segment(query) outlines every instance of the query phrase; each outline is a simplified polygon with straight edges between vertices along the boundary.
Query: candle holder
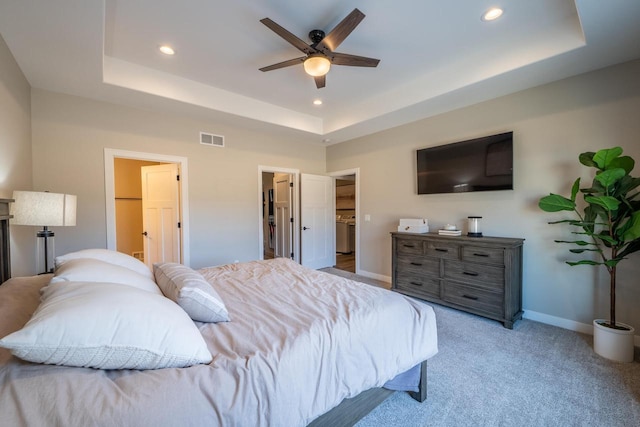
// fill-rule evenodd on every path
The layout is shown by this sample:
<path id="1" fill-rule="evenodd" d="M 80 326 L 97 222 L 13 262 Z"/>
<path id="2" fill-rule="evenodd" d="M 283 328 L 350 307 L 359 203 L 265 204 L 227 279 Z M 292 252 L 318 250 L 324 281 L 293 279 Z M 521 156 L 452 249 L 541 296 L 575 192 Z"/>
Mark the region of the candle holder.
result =
<path id="1" fill-rule="evenodd" d="M 468 231 L 467 236 L 472 237 L 482 237 L 481 227 L 480 225 L 482 217 L 478 216 L 469 216 L 468 219 Z"/>

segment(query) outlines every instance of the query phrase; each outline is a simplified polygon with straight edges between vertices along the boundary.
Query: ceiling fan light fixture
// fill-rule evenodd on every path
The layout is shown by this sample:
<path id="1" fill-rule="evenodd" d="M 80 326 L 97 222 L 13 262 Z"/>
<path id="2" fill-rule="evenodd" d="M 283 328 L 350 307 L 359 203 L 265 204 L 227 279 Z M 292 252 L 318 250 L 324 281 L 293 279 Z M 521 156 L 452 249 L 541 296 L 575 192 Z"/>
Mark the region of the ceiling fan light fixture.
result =
<path id="1" fill-rule="evenodd" d="M 315 77 L 324 76 L 329 72 L 331 64 L 330 60 L 326 57 L 322 55 L 310 55 L 304 62 L 303 64 L 305 72 L 311 76 Z"/>
<path id="2" fill-rule="evenodd" d="M 503 14 L 503 10 L 500 8 L 495 7 L 490 9 L 482 15 L 482 20 L 485 21 L 492 21 L 498 19 Z"/>

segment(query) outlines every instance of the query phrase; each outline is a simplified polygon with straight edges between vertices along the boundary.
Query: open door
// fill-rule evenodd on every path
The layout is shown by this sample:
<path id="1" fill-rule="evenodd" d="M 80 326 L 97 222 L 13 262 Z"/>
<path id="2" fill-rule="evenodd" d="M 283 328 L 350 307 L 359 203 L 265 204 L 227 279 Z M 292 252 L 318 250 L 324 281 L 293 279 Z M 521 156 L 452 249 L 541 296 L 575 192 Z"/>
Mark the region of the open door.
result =
<path id="1" fill-rule="evenodd" d="M 180 246 L 179 189 L 179 170 L 177 164 L 164 164 L 155 166 L 145 166 L 141 168 L 144 250 L 144 257 L 145 263 L 151 270 L 155 262 L 181 262 Z"/>
<path id="2" fill-rule="evenodd" d="M 328 176 L 301 174 L 300 192 L 301 222 L 301 264 L 307 267 L 315 269 L 335 266 L 335 198 L 333 178 Z"/>
<path id="3" fill-rule="evenodd" d="M 281 173 L 275 173 L 273 178 L 274 200 L 275 243 L 274 252 L 274 257 L 284 257 L 293 258 L 292 243 L 292 239 L 293 235 L 292 231 L 293 221 L 291 205 L 292 203 L 292 193 L 293 182 L 291 174 Z"/>

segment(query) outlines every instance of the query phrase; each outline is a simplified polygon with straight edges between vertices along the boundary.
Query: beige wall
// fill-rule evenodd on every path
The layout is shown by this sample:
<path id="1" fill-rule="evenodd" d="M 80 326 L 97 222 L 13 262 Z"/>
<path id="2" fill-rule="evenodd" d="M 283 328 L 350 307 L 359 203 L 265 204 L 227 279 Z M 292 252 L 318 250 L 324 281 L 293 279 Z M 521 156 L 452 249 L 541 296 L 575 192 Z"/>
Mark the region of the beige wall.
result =
<path id="1" fill-rule="evenodd" d="M 32 101 L 33 155 L 34 182 L 36 186 L 46 183 L 51 190 L 78 195 L 78 218 L 76 227 L 68 227 L 56 234 L 56 251 L 60 253 L 91 247 L 106 247 L 104 164 L 104 148 L 108 148 L 186 157 L 188 161 L 191 266 L 200 267 L 229 262 L 255 259 L 260 256 L 259 240 L 258 165 L 300 169 L 304 173 L 322 173 L 325 169 L 325 148 L 294 137 L 275 136 L 207 121 L 148 111 L 34 89 Z M 199 145 L 200 130 L 225 136 L 225 148 Z"/>
<path id="2" fill-rule="evenodd" d="M 5 42 L 0 35 L 0 198 L 11 198 L 13 190 L 32 190 L 31 138 L 31 107 L 30 94 L 31 88 L 14 59 Z M 38 228 L 23 226 L 11 226 L 12 275 L 25 275 L 35 272 L 35 234 Z"/>
<path id="3" fill-rule="evenodd" d="M 595 317 L 608 317 L 608 276 L 598 274 L 592 267 L 569 267 L 562 262 L 568 255 L 567 247 L 556 244 L 552 240 L 572 237 L 561 229 L 546 222 L 563 216 L 544 213 L 537 207 L 537 200 L 550 192 L 568 193 L 573 180 L 584 172 L 577 160 L 579 153 L 618 145 L 640 162 L 640 61 L 635 61 L 500 98 L 345 143 L 327 147 L 327 172 L 360 167 L 361 208 L 359 212 L 361 260 L 361 270 L 385 276 L 391 276 L 391 242 L 389 232 L 395 229 L 399 218 L 427 217 L 433 230 L 449 222 L 466 227 L 466 216 L 482 215 L 484 235 L 519 237 L 525 238 L 524 281 L 524 309 L 542 314 L 539 318 L 551 316 L 587 324 Z M 448 143 L 510 130 L 514 130 L 514 191 L 506 191 L 439 195 L 416 195 L 416 149 Z M 631 261 L 620 264 L 618 286 L 618 320 L 640 327 L 640 285 L 640 254 L 635 253 Z M 371 222 L 362 221 L 365 214 L 371 215 Z M 640 163 L 633 173 L 640 176 Z"/>

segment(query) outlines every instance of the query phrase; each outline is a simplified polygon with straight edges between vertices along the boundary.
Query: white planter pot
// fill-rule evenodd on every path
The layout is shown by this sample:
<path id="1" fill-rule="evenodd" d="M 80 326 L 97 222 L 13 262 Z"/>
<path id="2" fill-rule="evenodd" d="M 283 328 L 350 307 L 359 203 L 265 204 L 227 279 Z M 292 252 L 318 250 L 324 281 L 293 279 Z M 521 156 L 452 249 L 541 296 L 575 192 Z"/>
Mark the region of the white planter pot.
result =
<path id="1" fill-rule="evenodd" d="M 608 322 L 603 319 L 596 319 L 593 321 L 594 333 L 594 350 L 596 354 L 611 360 L 619 362 L 632 362 L 634 359 L 634 337 L 635 329 L 628 325 L 616 321 L 617 325 L 627 328 L 626 330 L 615 329 L 603 326 L 599 323 Z"/>

